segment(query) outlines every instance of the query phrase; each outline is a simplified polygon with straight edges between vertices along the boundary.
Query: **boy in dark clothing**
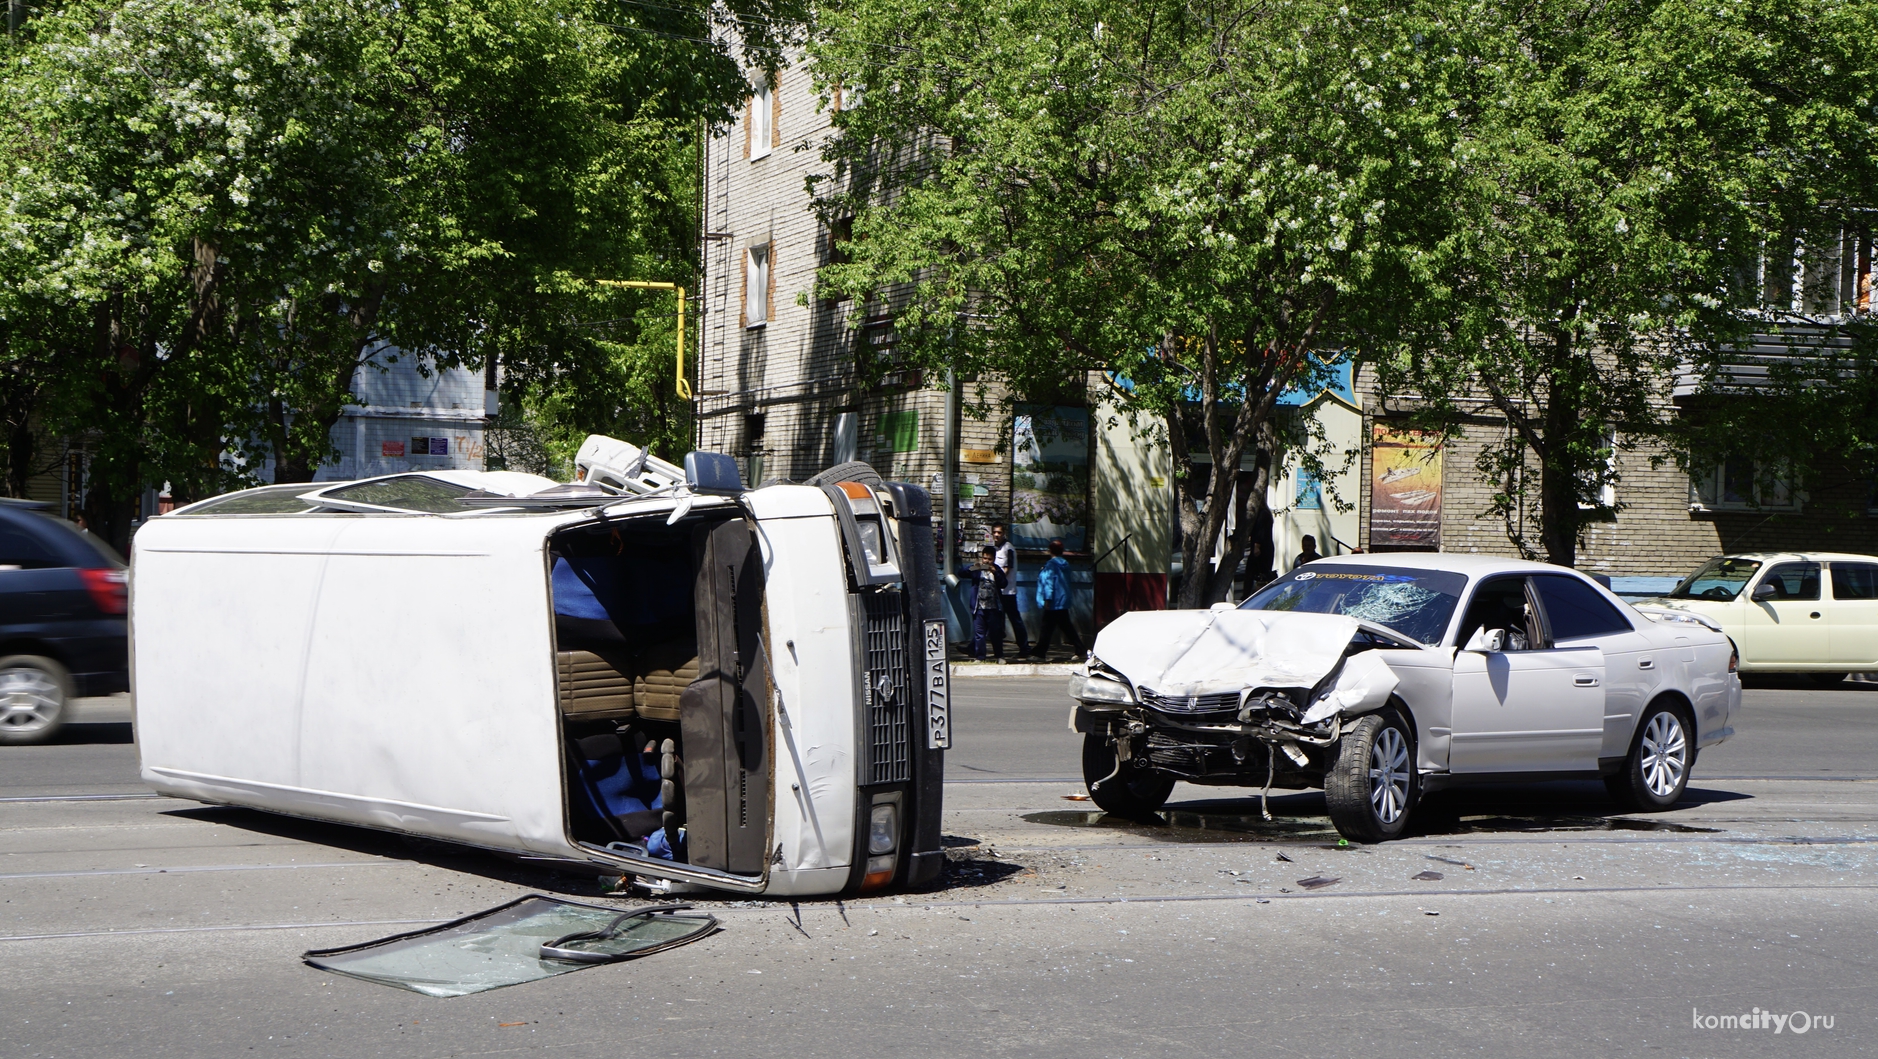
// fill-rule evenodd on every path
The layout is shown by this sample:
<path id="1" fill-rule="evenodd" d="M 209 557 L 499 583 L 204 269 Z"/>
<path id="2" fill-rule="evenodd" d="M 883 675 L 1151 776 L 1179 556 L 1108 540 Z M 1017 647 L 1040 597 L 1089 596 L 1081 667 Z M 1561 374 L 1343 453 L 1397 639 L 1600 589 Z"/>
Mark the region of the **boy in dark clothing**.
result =
<path id="1" fill-rule="evenodd" d="M 982 548 L 980 561 L 971 568 L 969 572 L 974 591 L 972 656 L 976 659 L 984 659 L 987 639 L 991 644 L 994 654 L 1001 662 L 1004 636 L 1004 617 L 1001 604 L 1001 595 L 1006 579 L 1003 570 L 995 563 L 995 548 L 988 545 Z"/>

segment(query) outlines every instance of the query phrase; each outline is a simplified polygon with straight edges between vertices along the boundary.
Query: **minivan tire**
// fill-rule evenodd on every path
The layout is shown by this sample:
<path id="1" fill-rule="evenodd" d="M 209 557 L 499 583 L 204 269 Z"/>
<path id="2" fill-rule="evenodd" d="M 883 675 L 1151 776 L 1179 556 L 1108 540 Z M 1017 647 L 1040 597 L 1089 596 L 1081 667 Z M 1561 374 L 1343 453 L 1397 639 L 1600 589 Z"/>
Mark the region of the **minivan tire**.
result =
<path id="1" fill-rule="evenodd" d="M 1324 788 L 1329 817 L 1341 836 L 1354 842 L 1375 843 L 1397 838 L 1403 833 L 1421 793 L 1412 730 L 1394 711 L 1363 716 L 1342 734 L 1336 760 L 1325 776 Z"/>
<path id="2" fill-rule="evenodd" d="M 31 745 L 50 739 L 63 725 L 68 717 L 73 685 L 71 675 L 58 661 L 44 656 L 14 655 L 0 658 L 0 745 Z"/>
<path id="3" fill-rule="evenodd" d="M 1104 780 L 1116 771 L 1117 754 L 1114 744 L 1105 733 L 1092 732 L 1085 735 L 1082 760 L 1086 788 L 1093 803 L 1109 814 L 1134 819 L 1151 816 L 1165 804 L 1176 782 L 1175 777 L 1145 768 L 1125 767 L 1111 778 Z"/>
<path id="4" fill-rule="evenodd" d="M 1683 797 L 1696 757 L 1694 729 L 1686 712 L 1669 703 L 1655 703 L 1646 709 L 1633 737 L 1631 747 L 1620 772 L 1605 777 L 1604 782 L 1609 795 L 1627 811 L 1658 811 L 1670 808 Z"/>

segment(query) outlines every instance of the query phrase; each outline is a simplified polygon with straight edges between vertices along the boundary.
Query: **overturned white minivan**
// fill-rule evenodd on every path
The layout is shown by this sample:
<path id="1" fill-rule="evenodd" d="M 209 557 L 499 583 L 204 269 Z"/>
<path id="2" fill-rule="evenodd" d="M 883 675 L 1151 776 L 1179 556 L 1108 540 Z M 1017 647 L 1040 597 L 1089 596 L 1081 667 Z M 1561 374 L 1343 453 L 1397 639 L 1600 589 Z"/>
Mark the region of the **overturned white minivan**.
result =
<path id="1" fill-rule="evenodd" d="M 574 485 L 509 472 L 416 472 L 346 483 L 263 487 L 210 499 L 148 522 L 134 540 L 130 608 L 137 734 L 144 780 L 162 794 L 421 835 L 554 862 L 578 862 L 647 879 L 749 893 L 828 894 L 926 883 L 939 872 L 943 752 L 950 739 L 945 637 L 927 492 L 850 463 L 803 483 L 746 490 L 728 457 L 692 452 L 681 470 L 620 441 L 591 437 L 581 451 Z"/>

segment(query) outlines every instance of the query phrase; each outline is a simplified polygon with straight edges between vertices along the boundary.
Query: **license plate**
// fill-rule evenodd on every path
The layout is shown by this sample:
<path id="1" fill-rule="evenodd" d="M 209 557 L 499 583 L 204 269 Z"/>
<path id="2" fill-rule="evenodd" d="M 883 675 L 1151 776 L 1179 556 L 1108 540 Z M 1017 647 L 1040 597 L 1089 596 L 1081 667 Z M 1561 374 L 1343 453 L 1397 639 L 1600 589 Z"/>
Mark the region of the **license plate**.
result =
<path id="1" fill-rule="evenodd" d="M 927 742 L 929 749 L 947 749 L 950 745 L 949 684 L 949 668 L 947 657 L 946 623 L 942 621 L 929 621 L 924 623 L 924 649 L 926 676 Z"/>

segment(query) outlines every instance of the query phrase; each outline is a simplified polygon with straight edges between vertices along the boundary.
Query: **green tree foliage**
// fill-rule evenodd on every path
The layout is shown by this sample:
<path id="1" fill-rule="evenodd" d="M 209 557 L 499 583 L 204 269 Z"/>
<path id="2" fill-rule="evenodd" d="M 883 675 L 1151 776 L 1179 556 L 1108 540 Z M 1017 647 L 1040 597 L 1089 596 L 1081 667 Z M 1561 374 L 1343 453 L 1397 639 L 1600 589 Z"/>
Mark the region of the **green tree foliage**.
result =
<path id="1" fill-rule="evenodd" d="M 846 0 L 821 10 L 812 45 L 820 77 L 845 89 L 824 212 L 853 215 L 852 261 L 823 269 L 822 282 L 858 296 L 884 298 L 897 315 L 901 351 L 930 367 L 999 375 L 1021 395 L 1104 369 L 1137 427 L 1170 443 L 1179 480 L 1183 607 L 1223 598 L 1248 544 L 1280 443 L 1277 398 L 1322 370 L 1312 353 L 1392 331 L 1397 310 L 1425 280 L 1457 172 L 1450 144 L 1471 74 L 1440 11 L 1421 4 L 1161 0 L 904 4 Z M 1237 495 L 1238 528 L 1216 570 L 1206 566 Z"/>
<path id="2" fill-rule="evenodd" d="M 1502 486 L 1495 504 L 1522 550 L 1571 566 L 1585 524 L 1611 515 L 1599 507 L 1600 490 L 1617 479 L 1612 443 L 1670 442 L 1684 464 L 1700 463 L 1720 421 L 1698 430 L 1670 412 L 1669 385 L 1677 375 L 1720 383 L 1735 340 L 1758 327 L 1759 283 L 1741 281 L 1765 241 L 1869 199 L 1874 65 L 1868 59 L 1874 14 L 1869 5 L 1803 5 L 1780 0 L 1655 0 L 1633 3 L 1546 0 L 1524 5 L 1479 4 L 1468 9 L 1466 46 L 1477 75 L 1477 95 L 1459 112 L 1464 185 L 1455 200 L 1455 231 L 1445 245 L 1436 292 L 1417 307 L 1399 355 L 1379 362 L 1384 389 L 1417 396 L 1412 405 L 1425 423 L 1455 433 L 1481 412 L 1503 416 L 1511 428 L 1479 457 L 1479 473 Z M 1537 540 L 1516 515 L 1537 493 Z"/>
<path id="3" fill-rule="evenodd" d="M 331 454 L 329 430 L 350 400 L 353 376 L 399 354 L 429 365 L 478 364 L 500 355 L 529 386 L 554 391 L 592 363 L 597 343 L 578 326 L 598 311 L 629 320 L 614 346 L 638 348 L 637 314 L 657 303 L 595 292 L 590 279 L 625 275 L 690 283 L 696 271 L 694 162 L 698 135 L 728 118 L 747 90 L 734 53 L 712 40 L 705 4 L 429 0 L 91 0 L 31 20 L 5 55 L 0 110 L 0 415 L 16 443 L 27 421 L 91 438 L 92 523 L 122 543 L 136 498 L 147 484 L 169 481 L 181 499 L 217 492 L 271 456 L 279 481 L 306 480 Z M 779 37 L 746 33 L 745 59 L 773 61 Z M 788 12 L 761 0 L 735 7 L 763 24 Z M 9 453 L 15 489 L 33 455 L 15 443 Z"/>

